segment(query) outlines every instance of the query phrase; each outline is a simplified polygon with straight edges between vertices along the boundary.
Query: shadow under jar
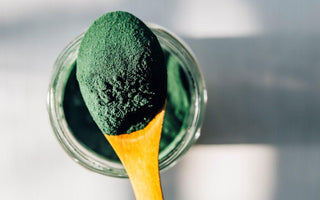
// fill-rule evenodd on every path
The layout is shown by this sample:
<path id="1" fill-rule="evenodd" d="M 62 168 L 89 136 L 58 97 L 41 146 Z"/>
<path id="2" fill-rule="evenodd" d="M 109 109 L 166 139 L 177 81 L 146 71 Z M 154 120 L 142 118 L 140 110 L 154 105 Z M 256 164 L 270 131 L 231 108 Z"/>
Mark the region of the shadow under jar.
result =
<path id="1" fill-rule="evenodd" d="M 76 61 L 79 47 L 84 34 L 81 34 L 68 44 L 60 54 L 55 63 L 47 98 L 47 107 L 52 127 L 57 138 L 62 147 L 72 159 L 86 168 L 95 172 L 105 175 L 116 177 L 127 177 L 126 171 L 118 159 L 112 148 L 94 122 L 89 113 L 83 101 L 75 75 L 76 67 Z M 148 26 L 157 37 L 164 52 L 168 75 L 168 90 L 166 110 L 160 144 L 159 161 L 159 167 L 161 172 L 173 166 L 179 159 L 192 145 L 199 138 L 202 119 L 204 114 L 207 95 L 203 78 L 199 70 L 198 64 L 189 48 L 179 38 L 158 25 L 148 24 Z"/>

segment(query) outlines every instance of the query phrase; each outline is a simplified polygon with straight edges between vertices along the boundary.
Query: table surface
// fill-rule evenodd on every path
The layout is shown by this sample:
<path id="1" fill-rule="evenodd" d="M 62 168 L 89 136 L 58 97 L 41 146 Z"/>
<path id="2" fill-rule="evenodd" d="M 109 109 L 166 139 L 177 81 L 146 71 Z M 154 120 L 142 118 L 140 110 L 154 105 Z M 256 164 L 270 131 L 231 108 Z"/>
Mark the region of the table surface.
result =
<path id="1" fill-rule="evenodd" d="M 54 60 L 65 45 L 89 26 L 93 20 L 105 12 L 113 10 L 128 10 L 144 20 L 159 24 L 178 34 L 188 43 L 198 59 L 205 79 L 208 91 L 208 103 L 201 136 L 199 140 L 181 160 L 176 166 L 161 175 L 165 199 L 190 200 L 198 199 L 207 200 L 217 199 L 224 200 L 319 199 L 320 195 L 320 145 L 320 55 L 320 27 L 318 21 L 320 4 L 316 1 L 281 1 L 271 0 L 264 3 L 252 0 L 242 1 L 229 0 L 227 1 L 183 0 L 171 1 L 131 1 L 127 0 L 102 2 L 95 0 L 89 2 L 53 0 L 43 1 L 1 0 L 0 5 L 0 131 L 2 135 L 0 142 L 0 199 L 134 199 L 129 180 L 106 177 L 90 172 L 71 160 L 61 148 L 53 135 L 46 110 L 46 94 Z"/>

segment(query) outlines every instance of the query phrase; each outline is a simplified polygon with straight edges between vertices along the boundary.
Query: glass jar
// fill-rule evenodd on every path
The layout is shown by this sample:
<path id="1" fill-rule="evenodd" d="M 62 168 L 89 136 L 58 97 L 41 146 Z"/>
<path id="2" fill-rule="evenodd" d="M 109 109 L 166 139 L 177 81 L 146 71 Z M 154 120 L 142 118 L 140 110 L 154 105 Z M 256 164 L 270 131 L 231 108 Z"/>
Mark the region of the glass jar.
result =
<path id="1" fill-rule="evenodd" d="M 67 45 L 57 58 L 55 63 L 47 98 L 47 107 L 52 127 L 57 138 L 62 147 L 73 160 L 88 169 L 101 174 L 116 177 L 127 177 L 126 171 L 120 163 L 106 159 L 90 150 L 76 139 L 73 134 L 67 123 L 64 112 L 63 107 L 64 90 L 70 74 L 74 61 L 76 60 L 80 43 L 84 35 L 84 33 L 77 37 Z M 168 169 L 173 166 L 192 145 L 197 140 L 200 135 L 201 124 L 205 109 L 207 95 L 203 78 L 199 70 L 198 64 L 191 50 L 176 36 L 158 25 L 148 24 L 148 26 L 157 37 L 162 47 L 178 59 L 186 75 L 189 86 L 190 99 L 191 103 L 189 113 L 187 118 L 183 123 L 183 128 L 175 138 L 159 155 L 159 167 L 161 172 Z"/>

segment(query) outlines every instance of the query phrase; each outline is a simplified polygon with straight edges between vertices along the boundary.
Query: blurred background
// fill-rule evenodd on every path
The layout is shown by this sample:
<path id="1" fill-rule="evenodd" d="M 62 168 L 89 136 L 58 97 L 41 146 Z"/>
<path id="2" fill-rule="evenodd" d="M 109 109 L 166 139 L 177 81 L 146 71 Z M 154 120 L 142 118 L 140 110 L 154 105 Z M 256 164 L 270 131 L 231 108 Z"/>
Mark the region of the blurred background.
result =
<path id="1" fill-rule="evenodd" d="M 83 168 L 71 160 L 59 145 L 51 129 L 46 108 L 46 94 L 54 62 L 59 53 L 67 43 L 84 31 L 98 17 L 107 11 L 122 10 L 129 11 L 145 21 L 156 23 L 167 28 L 183 38 L 193 50 L 201 66 L 208 90 L 208 105 L 200 139 L 175 167 L 161 175 L 165 199 L 186 200 L 279 200 L 320 199 L 320 67 L 320 0 L 267 0 L 164 0 L 160 1 L 152 0 L 90 0 L 0 0 L 0 165 L 0 199 L 114 199 L 121 200 L 134 199 L 129 180 L 112 178 L 93 173 Z"/>

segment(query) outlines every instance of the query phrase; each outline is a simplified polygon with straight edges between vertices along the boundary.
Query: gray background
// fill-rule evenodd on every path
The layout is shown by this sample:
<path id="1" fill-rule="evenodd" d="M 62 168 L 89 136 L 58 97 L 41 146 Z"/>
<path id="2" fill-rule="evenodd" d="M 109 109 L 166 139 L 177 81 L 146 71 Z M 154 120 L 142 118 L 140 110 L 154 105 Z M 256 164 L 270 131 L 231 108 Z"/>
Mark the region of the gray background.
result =
<path id="1" fill-rule="evenodd" d="M 0 199 L 134 199 L 129 180 L 106 177 L 86 170 L 71 160 L 60 147 L 52 132 L 46 110 L 46 94 L 54 60 L 66 44 L 86 29 L 94 19 L 106 12 L 114 10 L 123 10 L 130 11 L 143 20 L 159 24 L 181 36 L 190 46 L 199 60 L 208 90 L 208 103 L 201 138 L 174 168 L 161 175 L 165 199 L 202 200 L 209 200 L 213 199 L 226 200 L 319 199 L 320 195 L 320 132 L 320 24 L 320 2 L 315 0 L 300 1 L 296 0 L 275 1 L 229 0 L 222 1 L 216 0 L 136 1 L 122 0 L 118 1 L 54 0 L 43 1 L 39 0 L 0 0 L 0 151 Z"/>

